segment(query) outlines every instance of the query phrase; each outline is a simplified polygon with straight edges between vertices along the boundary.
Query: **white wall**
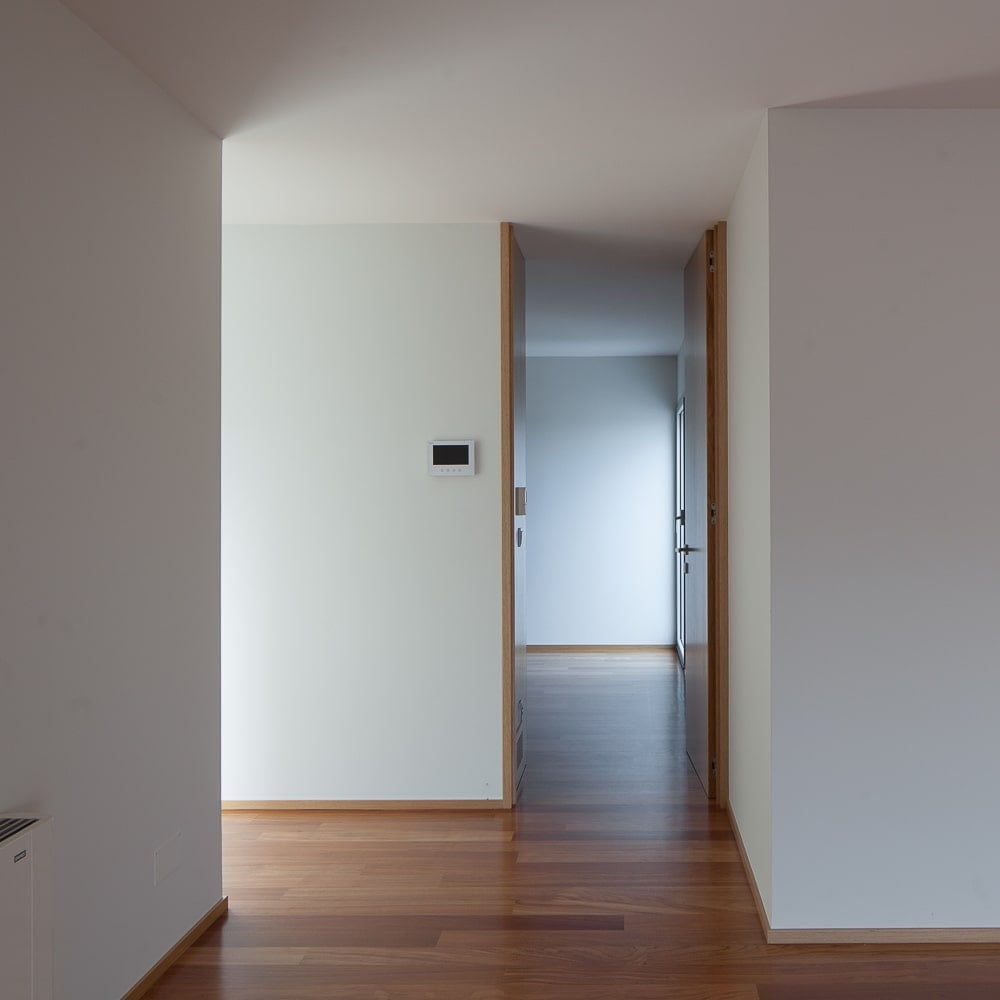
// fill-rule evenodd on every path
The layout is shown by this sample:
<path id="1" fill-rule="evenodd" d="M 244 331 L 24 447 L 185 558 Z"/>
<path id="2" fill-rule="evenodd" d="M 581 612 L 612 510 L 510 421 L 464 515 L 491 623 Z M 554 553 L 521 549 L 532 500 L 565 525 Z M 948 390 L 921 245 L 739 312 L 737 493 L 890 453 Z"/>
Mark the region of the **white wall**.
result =
<path id="1" fill-rule="evenodd" d="M 228 799 L 499 799 L 502 795 L 501 683 L 499 225 L 227 227 L 224 234 L 223 463 L 223 798 Z M 427 474 L 426 442 L 436 437 L 472 437 L 478 441 L 478 476 L 434 479 Z"/>
<path id="2" fill-rule="evenodd" d="M 991 792 L 1000 749 L 997 588 L 1000 536 L 993 521 L 1000 499 L 996 371 L 1000 369 L 997 164 L 1000 160 L 1000 111 L 779 111 L 770 115 L 771 406 L 773 630 L 773 921 L 776 927 L 1000 927 L 1000 800 Z"/>
<path id="3" fill-rule="evenodd" d="M 530 358 L 527 367 L 528 570 L 528 644 L 671 644 L 675 641 L 674 572 L 674 449 L 676 390 L 676 359 L 663 357 L 607 358 Z"/>
<path id="4" fill-rule="evenodd" d="M 768 138 L 765 118 L 728 217 L 729 488 L 730 660 L 730 808 L 742 836 L 766 911 L 771 912 L 771 577 L 770 554 L 771 540 L 769 350 L 769 299 Z"/>
<path id="5" fill-rule="evenodd" d="M 107 1000 L 125 993 L 221 896 L 219 790 L 219 300 L 221 144 L 61 6 L 51 0 L 10 0 L 0 16 L 0 120 L 3 124 L 0 188 L 5 193 L 0 240 L 0 454 L 3 470 L 0 492 L 0 812 L 41 810 L 56 817 L 56 995 L 64 1000 Z M 180 832 L 181 869 L 153 888 L 153 847 Z"/>

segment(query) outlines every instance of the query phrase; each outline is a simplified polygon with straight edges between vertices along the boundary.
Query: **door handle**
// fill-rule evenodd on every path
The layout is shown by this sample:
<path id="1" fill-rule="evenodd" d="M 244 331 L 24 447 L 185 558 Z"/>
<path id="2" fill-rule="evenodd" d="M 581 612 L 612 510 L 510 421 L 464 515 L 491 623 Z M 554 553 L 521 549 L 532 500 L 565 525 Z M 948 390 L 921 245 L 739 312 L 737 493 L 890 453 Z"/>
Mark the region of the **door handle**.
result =
<path id="1" fill-rule="evenodd" d="M 679 554 L 689 554 L 689 553 L 701 551 L 700 549 L 686 545 L 682 547 L 675 549 L 675 552 Z"/>

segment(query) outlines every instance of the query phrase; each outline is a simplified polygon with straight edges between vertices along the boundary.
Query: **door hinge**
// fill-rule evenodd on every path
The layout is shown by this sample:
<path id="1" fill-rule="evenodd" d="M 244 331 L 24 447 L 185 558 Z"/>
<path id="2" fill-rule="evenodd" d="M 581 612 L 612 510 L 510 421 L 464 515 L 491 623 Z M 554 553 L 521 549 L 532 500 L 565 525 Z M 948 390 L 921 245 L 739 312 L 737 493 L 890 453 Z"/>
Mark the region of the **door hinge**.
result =
<path id="1" fill-rule="evenodd" d="M 714 775 L 717 771 L 717 761 L 714 756 L 711 760 L 711 771 Z"/>
<path id="2" fill-rule="evenodd" d="M 713 250 L 709 252 L 709 273 L 715 273 L 716 269 L 716 258 L 715 251 Z"/>
<path id="3" fill-rule="evenodd" d="M 713 502 L 710 507 L 710 522 L 713 526 L 717 524 L 717 505 Z"/>

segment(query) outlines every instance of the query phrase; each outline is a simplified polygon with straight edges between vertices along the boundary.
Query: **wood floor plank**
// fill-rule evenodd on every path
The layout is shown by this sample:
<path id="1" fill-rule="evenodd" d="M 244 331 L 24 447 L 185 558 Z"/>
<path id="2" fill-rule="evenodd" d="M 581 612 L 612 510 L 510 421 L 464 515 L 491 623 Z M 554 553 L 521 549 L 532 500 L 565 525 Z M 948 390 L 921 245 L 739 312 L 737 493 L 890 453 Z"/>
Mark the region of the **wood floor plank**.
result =
<path id="1" fill-rule="evenodd" d="M 708 804 L 686 757 L 679 672 L 671 655 L 548 654 L 530 657 L 529 692 L 532 709 L 530 761 L 524 796 L 515 812 L 245 812 L 224 814 L 225 890 L 230 898 L 230 916 L 203 936 L 149 994 L 151 1000 L 302 1000 L 375 997 L 397 1000 L 605 1000 L 612 998 L 695 1000 L 994 1000 L 1000 996 L 1000 948 L 993 946 L 767 946 L 726 816 Z"/>

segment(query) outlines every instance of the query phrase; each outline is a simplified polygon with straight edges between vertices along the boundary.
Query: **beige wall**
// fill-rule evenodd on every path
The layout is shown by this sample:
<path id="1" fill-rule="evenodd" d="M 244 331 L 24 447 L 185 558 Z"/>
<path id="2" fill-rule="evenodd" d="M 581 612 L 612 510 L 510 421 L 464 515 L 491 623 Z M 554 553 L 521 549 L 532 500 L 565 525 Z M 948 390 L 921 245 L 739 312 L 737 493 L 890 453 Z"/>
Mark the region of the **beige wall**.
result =
<path id="1" fill-rule="evenodd" d="M 226 226 L 224 241 L 223 480 L 223 790 L 225 799 L 501 799 L 500 424 L 499 225 Z M 429 477 L 425 447 L 432 438 L 469 438 L 478 442 L 478 475 L 464 478 Z"/>
<path id="2" fill-rule="evenodd" d="M 528 643 L 535 645 L 671 644 L 675 642 L 675 569 L 673 516 L 675 475 L 674 458 L 677 359 L 673 357 L 529 357 L 527 365 L 527 465 L 530 502 L 527 594 Z"/>
<path id="3" fill-rule="evenodd" d="M 0 454 L 3 470 L 0 500 L 0 811 L 51 813 L 56 829 L 56 995 L 63 1000 L 105 1000 L 125 993 L 221 896 L 219 797 L 219 307 L 221 144 L 61 6 L 51 0 L 10 0 L 0 15 L 0 87 L 2 223 L 0 227 Z M 180 869 L 153 887 L 153 849 L 178 833 Z"/>
<path id="4" fill-rule="evenodd" d="M 728 218 L 729 484 L 730 662 L 730 806 L 746 848 L 766 910 L 771 910 L 771 537 L 770 440 L 770 259 L 768 197 L 768 129 L 766 115 Z"/>
<path id="5" fill-rule="evenodd" d="M 1000 362 L 996 234 L 1000 229 L 997 165 L 1000 160 L 1000 111 L 781 110 L 770 114 L 770 318 L 773 805 L 774 858 L 772 919 L 776 927 L 1000 927 L 1000 804 L 990 790 L 998 754 L 1000 616 L 996 615 L 1000 537 L 993 520 L 1000 503 L 996 375 Z"/>

